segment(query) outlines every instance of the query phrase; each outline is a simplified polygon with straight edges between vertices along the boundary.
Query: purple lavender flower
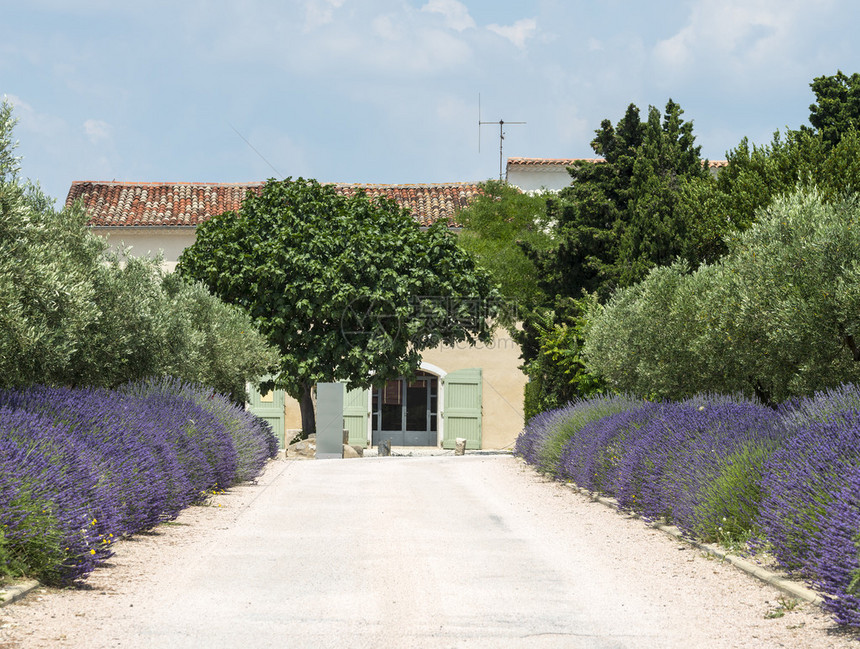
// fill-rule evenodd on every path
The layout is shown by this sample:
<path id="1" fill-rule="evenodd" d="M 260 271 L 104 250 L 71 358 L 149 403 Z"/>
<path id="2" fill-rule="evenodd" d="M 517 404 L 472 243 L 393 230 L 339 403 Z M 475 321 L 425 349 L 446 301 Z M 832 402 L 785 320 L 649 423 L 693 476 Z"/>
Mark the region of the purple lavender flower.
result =
<path id="1" fill-rule="evenodd" d="M 828 507 L 845 486 L 847 477 L 860 465 L 860 414 L 856 410 L 831 413 L 825 421 L 812 421 L 799 427 L 782 447 L 768 461 L 762 485 L 764 496 L 762 501 L 760 523 L 773 547 L 775 557 L 786 570 L 808 578 L 816 579 L 816 559 L 813 549 L 819 541 L 824 517 Z"/>
<path id="2" fill-rule="evenodd" d="M 578 402 L 533 418 L 518 438 L 515 452 L 541 470 L 584 487 L 615 496 L 621 506 L 653 519 L 666 517 L 691 535 L 712 540 L 730 531 L 741 536 L 757 533 L 769 542 L 781 566 L 809 580 L 825 593 L 825 606 L 840 624 L 860 626 L 860 387 L 847 385 L 808 398 L 795 400 L 775 410 L 737 396 L 699 395 L 681 403 L 648 403 L 627 398 L 627 403 L 618 409 L 619 400 L 610 397 Z"/>
<path id="3" fill-rule="evenodd" d="M 814 585 L 825 594 L 823 607 L 832 613 L 837 624 L 860 627 L 860 542 L 860 468 L 856 468 L 846 476 L 842 489 L 834 493 L 831 501 L 824 510 L 820 523 L 820 533 L 816 535 L 810 545 L 811 571 L 815 574 Z"/>
<path id="4" fill-rule="evenodd" d="M 185 507 L 200 499 L 208 491 L 254 477 L 278 448 L 270 426 L 208 389 L 164 378 L 132 383 L 119 390 L 34 387 L 0 392 L 0 522 L 3 526 L 0 557 L 7 556 L 6 571 L 33 571 L 49 582 L 66 583 L 83 577 L 110 554 L 112 539 L 142 531 L 176 516 Z"/>

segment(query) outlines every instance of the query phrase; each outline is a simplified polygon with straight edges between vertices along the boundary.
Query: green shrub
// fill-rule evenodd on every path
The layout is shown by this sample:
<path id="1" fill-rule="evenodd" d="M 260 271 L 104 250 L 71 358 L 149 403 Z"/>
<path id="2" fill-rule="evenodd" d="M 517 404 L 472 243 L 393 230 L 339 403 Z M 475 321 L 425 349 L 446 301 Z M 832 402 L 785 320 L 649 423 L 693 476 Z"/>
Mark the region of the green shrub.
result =
<path id="1" fill-rule="evenodd" d="M 529 335 L 520 334 L 518 342 L 523 343 L 534 338 L 537 348 L 533 358 L 524 364 L 524 371 L 530 379 L 526 387 L 524 410 L 526 423 L 538 413 L 561 407 L 576 399 L 586 398 L 602 393 L 605 383 L 592 371 L 587 368 L 582 353 L 588 311 L 594 303 L 594 296 L 575 300 L 560 301 L 558 310 L 536 309 L 530 314 Z"/>
<path id="2" fill-rule="evenodd" d="M 742 545 L 755 533 L 761 498 L 761 478 L 764 465 L 774 449 L 754 442 L 748 442 L 728 457 L 720 459 L 720 471 L 703 490 L 701 500 L 694 510 L 695 534 L 707 542 L 717 542 L 727 545 Z"/>
<path id="3" fill-rule="evenodd" d="M 720 261 L 690 273 L 683 263 L 653 270 L 643 282 L 617 293 L 604 307 L 596 307 L 589 317 L 584 354 L 587 367 L 604 377 L 611 389 L 629 391 L 648 398 L 682 399 L 699 392 L 743 393 L 770 405 L 860 378 L 860 330 L 855 322 L 860 303 L 860 204 L 854 197 L 826 203 L 818 191 L 801 189 L 759 213 L 758 222 L 730 242 L 730 253 Z"/>
<path id="4" fill-rule="evenodd" d="M 559 473 L 562 453 L 566 444 L 586 425 L 610 415 L 629 409 L 639 401 L 622 395 L 612 395 L 607 397 L 596 396 L 586 400 L 575 400 L 563 410 L 564 416 L 560 418 L 549 434 L 544 440 L 537 453 L 537 468 L 544 472 L 555 475 Z"/>
<path id="5" fill-rule="evenodd" d="M 10 544 L 3 533 L 0 543 L 0 558 L 3 559 L 0 570 L 4 576 L 14 578 L 25 576 L 36 576 L 46 582 L 51 582 L 61 571 L 61 567 L 70 559 L 69 548 L 64 548 L 64 535 L 53 513 L 54 502 L 34 497 L 31 486 L 21 485 L 18 497 L 11 502 L 12 508 L 22 516 L 18 527 L 27 531 L 25 537 L 17 539 L 14 544 Z"/>
<path id="6" fill-rule="evenodd" d="M 21 181 L 11 133 L 14 122 L 9 104 L 0 103 L 0 388 L 37 384 L 112 387 L 151 376 L 170 374 L 190 382 L 200 382 L 230 396 L 235 402 L 244 402 L 246 381 L 255 381 L 272 370 L 279 357 L 246 314 L 212 296 L 203 286 L 184 283 L 178 276 L 165 276 L 158 259 L 134 258 L 124 252 L 108 253 L 106 241 L 88 231 L 86 212 L 77 204 L 58 211 L 38 187 Z"/>

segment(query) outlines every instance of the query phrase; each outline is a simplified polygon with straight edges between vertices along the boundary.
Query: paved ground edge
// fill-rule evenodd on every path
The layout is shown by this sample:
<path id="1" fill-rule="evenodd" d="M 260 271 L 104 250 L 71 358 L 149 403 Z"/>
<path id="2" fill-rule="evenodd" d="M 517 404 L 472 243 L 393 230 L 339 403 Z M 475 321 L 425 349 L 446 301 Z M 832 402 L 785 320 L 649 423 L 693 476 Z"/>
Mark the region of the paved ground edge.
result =
<path id="1" fill-rule="evenodd" d="M 729 553 L 719 546 L 700 542 L 687 536 L 677 527 L 656 523 L 648 523 L 653 527 L 681 542 L 692 546 L 720 559 L 728 562 L 749 575 L 778 589 L 789 596 L 820 606 L 824 600 L 818 593 L 798 582 L 787 579 L 772 572 L 741 557 Z M 573 483 L 563 483 L 570 489 L 617 511 L 622 511 L 615 499 L 600 495 L 580 487 Z"/>
<path id="2" fill-rule="evenodd" d="M 10 604 L 24 597 L 37 588 L 41 586 L 40 582 L 33 580 L 22 581 L 4 588 L 0 589 L 0 607 Z"/>

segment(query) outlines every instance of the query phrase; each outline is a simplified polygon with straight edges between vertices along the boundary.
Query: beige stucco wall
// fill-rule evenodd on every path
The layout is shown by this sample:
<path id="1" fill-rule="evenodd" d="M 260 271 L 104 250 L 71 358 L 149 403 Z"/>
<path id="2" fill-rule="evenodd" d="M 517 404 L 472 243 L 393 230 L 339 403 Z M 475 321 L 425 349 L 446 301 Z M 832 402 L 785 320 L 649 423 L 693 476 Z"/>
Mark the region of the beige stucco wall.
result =
<path id="1" fill-rule="evenodd" d="M 511 448 L 524 423 L 523 408 L 523 392 L 527 378 L 518 368 L 520 361 L 520 348 L 509 336 L 505 330 L 500 329 L 491 344 L 480 344 L 474 347 L 465 344 L 452 347 L 441 346 L 422 353 L 422 360 L 446 373 L 461 369 L 482 368 L 482 404 L 483 408 L 482 427 L 482 449 L 498 449 Z M 286 429 L 301 429 L 301 417 L 298 402 L 286 396 L 285 403 Z"/>
<path id="2" fill-rule="evenodd" d="M 504 329 L 500 329 L 491 344 L 479 344 L 473 347 L 464 344 L 451 347 L 442 346 L 422 353 L 422 359 L 448 372 L 469 368 L 482 368 L 482 391 L 483 412 L 482 427 L 482 448 L 487 449 L 510 448 L 523 427 L 523 392 L 527 377 L 518 369 L 520 349 Z"/>
<path id="3" fill-rule="evenodd" d="M 90 227 L 92 232 L 107 239 L 112 249 L 117 250 L 123 247 L 131 247 L 131 254 L 136 257 L 147 256 L 151 258 L 160 252 L 163 256 L 163 265 L 166 270 L 173 272 L 180 255 L 183 250 L 195 242 L 195 227 L 122 227 Z"/>

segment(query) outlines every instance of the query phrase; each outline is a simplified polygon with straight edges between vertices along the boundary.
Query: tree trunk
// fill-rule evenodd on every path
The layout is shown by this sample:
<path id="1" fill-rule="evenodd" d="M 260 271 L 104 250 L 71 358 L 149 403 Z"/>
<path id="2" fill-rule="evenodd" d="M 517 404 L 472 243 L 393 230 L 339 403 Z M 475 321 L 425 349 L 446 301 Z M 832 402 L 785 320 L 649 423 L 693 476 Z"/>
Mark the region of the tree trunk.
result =
<path id="1" fill-rule="evenodd" d="M 754 394 L 762 404 L 775 410 L 778 408 L 778 404 L 773 403 L 770 390 L 764 387 L 760 381 L 756 381 L 753 385 Z"/>
<path id="2" fill-rule="evenodd" d="M 312 395 L 313 384 L 308 383 L 302 386 L 302 393 L 299 400 L 302 425 L 302 439 L 306 439 L 312 434 L 316 434 L 315 410 Z"/>
<path id="3" fill-rule="evenodd" d="M 858 347 L 852 334 L 845 335 L 845 341 L 849 348 L 852 353 L 853 359 L 856 362 L 860 361 L 860 349 Z"/>

